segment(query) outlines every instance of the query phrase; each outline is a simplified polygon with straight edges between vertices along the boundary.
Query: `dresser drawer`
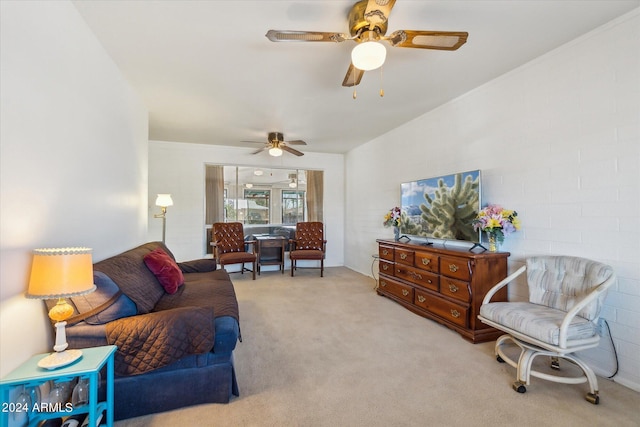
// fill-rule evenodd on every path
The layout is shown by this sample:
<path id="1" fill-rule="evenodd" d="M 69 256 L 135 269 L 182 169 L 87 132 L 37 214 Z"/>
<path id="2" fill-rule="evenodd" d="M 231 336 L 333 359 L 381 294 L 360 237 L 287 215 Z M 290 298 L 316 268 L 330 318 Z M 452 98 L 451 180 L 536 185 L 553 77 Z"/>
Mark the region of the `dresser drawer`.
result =
<path id="1" fill-rule="evenodd" d="M 430 253 L 416 251 L 415 253 L 414 262 L 416 267 L 425 270 L 435 273 L 439 273 L 438 257 L 437 255 Z"/>
<path id="2" fill-rule="evenodd" d="M 379 288 L 381 291 L 395 296 L 404 300 L 408 302 L 413 302 L 413 295 L 414 291 L 412 287 L 398 282 L 394 280 L 384 277 L 380 277 L 379 282 L 380 280 Z"/>
<path id="3" fill-rule="evenodd" d="M 438 291 L 439 283 L 439 276 L 417 268 L 411 267 L 396 263 L 395 268 L 395 276 L 435 291 Z"/>
<path id="4" fill-rule="evenodd" d="M 470 271 L 470 262 L 472 261 L 466 259 L 453 257 L 440 257 L 440 274 L 453 278 L 465 281 L 470 281 L 471 276 Z"/>
<path id="5" fill-rule="evenodd" d="M 408 250 L 396 248 L 395 250 L 394 257 L 394 261 L 397 263 L 401 263 L 403 264 L 412 266 L 414 263 L 414 252 L 410 250 Z"/>
<path id="6" fill-rule="evenodd" d="M 467 327 L 468 317 L 468 309 L 465 307 L 443 299 L 435 297 L 427 293 L 416 289 L 415 292 L 415 304 L 450 322 L 463 327 Z"/>
<path id="7" fill-rule="evenodd" d="M 464 302 L 471 302 L 470 283 L 462 281 L 445 277 L 441 277 L 440 286 L 440 293 L 447 296 L 457 299 Z"/>
<path id="8" fill-rule="evenodd" d="M 394 261 L 394 248 L 390 246 L 380 245 L 379 248 L 379 255 L 380 259 L 382 259 L 390 261 Z"/>
<path id="9" fill-rule="evenodd" d="M 389 275 L 394 275 L 394 263 L 387 261 L 381 259 L 379 262 L 379 269 L 380 273 L 381 273 Z"/>

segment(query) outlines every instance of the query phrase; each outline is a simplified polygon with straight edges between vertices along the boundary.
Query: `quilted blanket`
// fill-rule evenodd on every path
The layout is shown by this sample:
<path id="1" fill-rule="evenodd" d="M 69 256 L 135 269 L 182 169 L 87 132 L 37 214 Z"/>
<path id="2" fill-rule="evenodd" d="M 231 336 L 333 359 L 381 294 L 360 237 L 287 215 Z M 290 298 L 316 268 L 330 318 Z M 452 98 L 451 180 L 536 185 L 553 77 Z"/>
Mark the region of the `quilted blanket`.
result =
<path id="1" fill-rule="evenodd" d="M 119 319 L 106 324 L 107 342 L 118 347 L 115 357 L 115 372 L 119 375 L 137 375 L 166 366 L 189 354 L 202 354 L 210 351 L 213 347 L 215 337 L 214 322 L 214 310 L 210 307 L 183 307 Z"/>

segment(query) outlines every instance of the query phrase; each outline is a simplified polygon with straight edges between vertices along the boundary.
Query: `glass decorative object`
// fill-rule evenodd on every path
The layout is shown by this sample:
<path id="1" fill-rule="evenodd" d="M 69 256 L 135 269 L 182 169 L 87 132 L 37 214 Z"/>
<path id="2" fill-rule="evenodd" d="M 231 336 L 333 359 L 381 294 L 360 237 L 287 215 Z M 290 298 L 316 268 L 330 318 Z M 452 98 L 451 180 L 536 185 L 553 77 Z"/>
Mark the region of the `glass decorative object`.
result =
<path id="1" fill-rule="evenodd" d="M 499 243 L 497 237 L 494 233 L 491 233 L 487 232 L 488 242 L 488 248 L 490 252 L 498 252 L 499 250 Z"/>

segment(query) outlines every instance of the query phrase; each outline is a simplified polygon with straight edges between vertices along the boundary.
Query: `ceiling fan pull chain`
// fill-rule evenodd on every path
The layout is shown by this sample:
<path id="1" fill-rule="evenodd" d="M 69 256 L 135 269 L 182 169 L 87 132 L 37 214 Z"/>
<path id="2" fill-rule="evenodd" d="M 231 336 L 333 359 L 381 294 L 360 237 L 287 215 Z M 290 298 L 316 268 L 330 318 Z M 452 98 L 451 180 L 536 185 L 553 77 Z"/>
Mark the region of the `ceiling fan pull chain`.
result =
<path id="1" fill-rule="evenodd" d="M 356 73 L 354 72 L 352 73 L 353 77 L 353 89 L 354 87 L 353 95 L 352 95 L 354 100 L 356 100 L 357 97 L 356 88 L 357 87 L 355 75 Z"/>
<path id="2" fill-rule="evenodd" d="M 380 91 L 379 93 L 380 97 L 384 97 L 383 82 L 383 66 L 381 66 L 380 69 Z"/>

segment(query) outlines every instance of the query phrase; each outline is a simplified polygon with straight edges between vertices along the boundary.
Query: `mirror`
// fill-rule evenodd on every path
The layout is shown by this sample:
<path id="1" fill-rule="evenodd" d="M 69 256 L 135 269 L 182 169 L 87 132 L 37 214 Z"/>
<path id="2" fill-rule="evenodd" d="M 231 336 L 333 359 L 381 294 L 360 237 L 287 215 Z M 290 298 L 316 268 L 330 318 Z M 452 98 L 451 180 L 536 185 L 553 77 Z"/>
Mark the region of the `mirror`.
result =
<path id="1" fill-rule="evenodd" d="M 285 168 L 268 168 L 228 165 L 206 165 L 205 174 L 205 228 L 207 235 L 207 253 L 210 253 L 211 227 L 214 222 L 240 222 L 244 224 L 245 234 L 270 233 L 275 229 L 286 230 L 291 235 L 297 222 L 312 221 L 322 221 L 323 211 L 323 171 L 306 170 Z"/>
<path id="2" fill-rule="evenodd" d="M 223 165 L 206 165 L 205 180 L 205 202 L 206 208 L 205 225 L 211 225 L 216 222 L 225 222 L 236 221 L 245 224 L 269 224 L 292 225 L 304 221 L 322 221 L 323 181 L 323 171 L 319 171 L 283 168 L 265 168 L 249 166 Z"/>

